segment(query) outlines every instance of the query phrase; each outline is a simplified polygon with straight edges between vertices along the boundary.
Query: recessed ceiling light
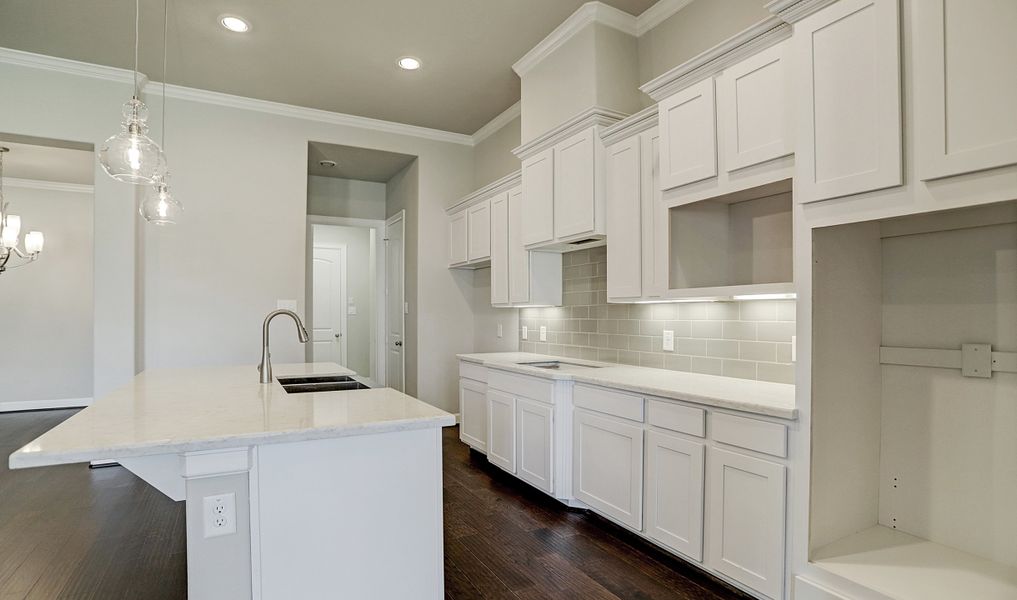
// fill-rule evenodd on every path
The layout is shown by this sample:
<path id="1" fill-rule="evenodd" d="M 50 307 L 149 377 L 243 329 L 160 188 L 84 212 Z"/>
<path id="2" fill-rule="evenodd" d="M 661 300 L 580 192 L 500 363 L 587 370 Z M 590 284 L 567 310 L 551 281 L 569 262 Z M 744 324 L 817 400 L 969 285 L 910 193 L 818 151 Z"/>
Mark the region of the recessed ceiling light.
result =
<path id="1" fill-rule="evenodd" d="M 223 27 L 232 32 L 243 33 L 249 31 L 250 27 L 249 23 L 240 17 L 228 15 L 220 16 L 220 22 Z"/>
<path id="2" fill-rule="evenodd" d="M 415 57 L 409 56 L 405 56 L 398 59 L 397 63 L 399 67 L 405 70 L 418 70 L 421 66 L 421 61 Z"/>

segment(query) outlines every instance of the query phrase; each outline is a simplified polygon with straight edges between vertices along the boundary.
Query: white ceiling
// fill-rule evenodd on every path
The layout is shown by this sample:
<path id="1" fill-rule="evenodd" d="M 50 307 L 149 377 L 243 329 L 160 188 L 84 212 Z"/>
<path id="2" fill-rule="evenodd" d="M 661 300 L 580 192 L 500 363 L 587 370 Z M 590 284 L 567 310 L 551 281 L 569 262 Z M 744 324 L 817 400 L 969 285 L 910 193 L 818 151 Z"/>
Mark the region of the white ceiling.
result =
<path id="1" fill-rule="evenodd" d="M 510 66 L 583 4 L 583 0 L 170 0 L 168 83 L 467 134 L 471 134 L 519 99 L 519 81 Z M 128 69 L 133 61 L 133 3 L 129 0 L 3 0 L 0 4 L 0 46 Z M 154 81 L 161 81 L 163 1 L 142 0 L 141 69 Z M 218 24 L 219 15 L 234 14 L 246 18 L 253 26 L 247 34 L 229 33 Z M 656 0 L 603 0 L 607 4 L 637 16 Z M 417 72 L 402 71 L 394 65 L 397 58 L 404 55 L 418 56 L 425 66 Z"/>
<path id="2" fill-rule="evenodd" d="M 411 155 L 372 149 L 315 142 L 309 142 L 308 147 L 308 175 L 385 183 L 411 163 L 416 157 Z M 331 160 L 337 163 L 335 167 L 323 167 L 318 162 L 322 160 Z"/>

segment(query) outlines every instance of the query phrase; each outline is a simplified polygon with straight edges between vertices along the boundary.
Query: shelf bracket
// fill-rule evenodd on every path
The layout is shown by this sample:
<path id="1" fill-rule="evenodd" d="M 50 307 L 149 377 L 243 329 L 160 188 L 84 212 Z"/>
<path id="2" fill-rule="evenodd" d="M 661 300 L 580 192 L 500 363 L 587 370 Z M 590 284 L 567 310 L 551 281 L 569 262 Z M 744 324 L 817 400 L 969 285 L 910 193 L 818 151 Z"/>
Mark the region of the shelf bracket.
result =
<path id="1" fill-rule="evenodd" d="M 880 346 L 880 364 L 959 369 L 965 377 L 990 378 L 993 372 L 1002 372 L 1017 373 L 1017 352 L 992 352 L 990 344 L 963 344 L 960 350 L 897 347 Z"/>

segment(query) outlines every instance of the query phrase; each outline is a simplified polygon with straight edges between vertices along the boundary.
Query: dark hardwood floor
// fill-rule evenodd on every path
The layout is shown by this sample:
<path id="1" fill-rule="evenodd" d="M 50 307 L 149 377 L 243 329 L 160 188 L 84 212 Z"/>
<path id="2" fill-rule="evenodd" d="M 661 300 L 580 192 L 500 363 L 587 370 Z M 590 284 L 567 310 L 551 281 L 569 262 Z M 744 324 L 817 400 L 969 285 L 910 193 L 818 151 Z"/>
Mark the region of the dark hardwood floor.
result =
<path id="1" fill-rule="evenodd" d="M 186 548 L 183 504 L 173 502 L 121 467 L 90 470 L 81 464 L 10 472 L 6 456 L 71 415 L 72 410 L 0 414 L 0 454 L 4 458 L 0 478 L 0 599 L 177 599 L 186 597 Z M 589 599 L 695 599 L 748 598 L 607 521 L 585 513 L 566 510 L 560 504 L 493 467 L 458 441 L 455 427 L 444 430 L 445 544 L 446 597 L 453 600 L 562 598 Z"/>

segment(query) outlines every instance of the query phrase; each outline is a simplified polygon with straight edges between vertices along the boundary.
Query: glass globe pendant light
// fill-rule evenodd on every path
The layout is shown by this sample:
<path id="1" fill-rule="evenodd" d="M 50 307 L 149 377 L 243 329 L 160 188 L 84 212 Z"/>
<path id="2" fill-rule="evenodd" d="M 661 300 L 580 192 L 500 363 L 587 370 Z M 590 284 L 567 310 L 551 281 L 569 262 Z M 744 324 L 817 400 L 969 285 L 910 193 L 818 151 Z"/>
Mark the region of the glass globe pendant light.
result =
<path id="1" fill-rule="evenodd" d="M 170 192 L 170 187 L 164 179 L 147 188 L 139 209 L 139 213 L 148 223 L 159 226 L 168 225 L 173 225 L 179 222 L 183 209 L 182 204 L 173 198 Z"/>
<path id="2" fill-rule="evenodd" d="M 99 161 L 106 173 L 118 181 L 136 184 L 151 184 L 164 176 L 167 170 L 166 159 L 160 146 L 147 135 L 148 127 L 146 123 L 148 116 L 147 106 L 139 100 L 138 75 L 138 57 L 140 14 L 140 0 L 135 0 L 136 7 L 134 71 L 134 95 L 123 107 L 122 114 L 123 118 L 121 131 L 104 142 L 100 150 Z"/>

